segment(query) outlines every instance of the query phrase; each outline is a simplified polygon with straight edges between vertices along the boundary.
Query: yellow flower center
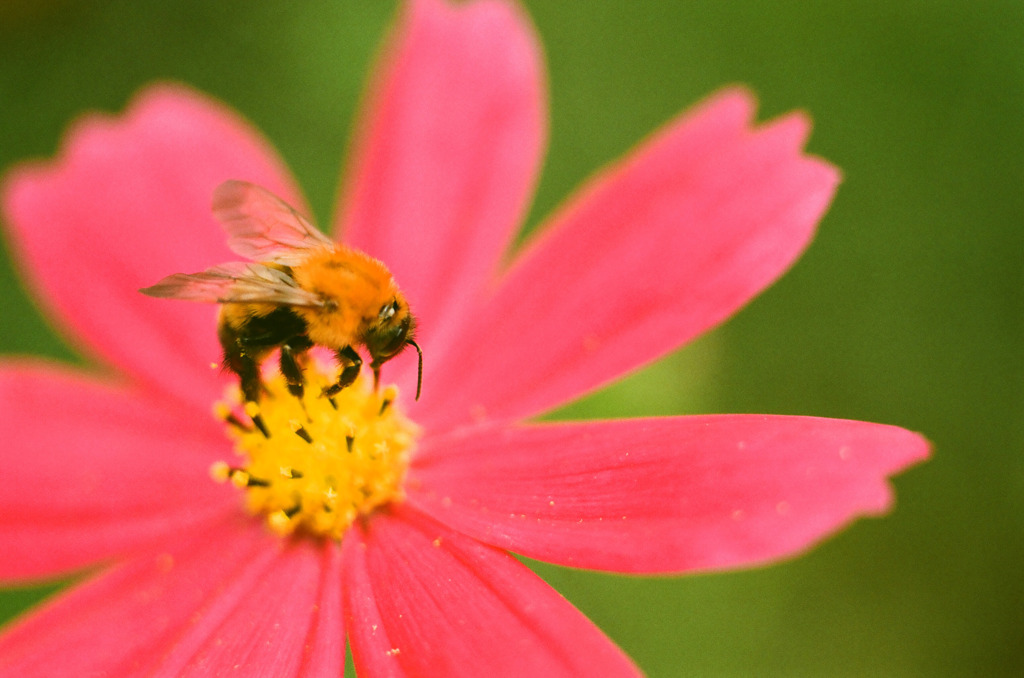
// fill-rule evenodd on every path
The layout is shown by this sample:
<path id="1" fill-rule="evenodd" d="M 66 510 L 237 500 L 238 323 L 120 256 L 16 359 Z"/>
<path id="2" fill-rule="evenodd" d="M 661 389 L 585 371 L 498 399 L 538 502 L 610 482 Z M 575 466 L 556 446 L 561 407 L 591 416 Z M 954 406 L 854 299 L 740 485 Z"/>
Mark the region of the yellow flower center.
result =
<path id="1" fill-rule="evenodd" d="M 299 532 L 340 539 L 352 522 L 380 507 L 403 499 L 403 484 L 410 454 L 419 429 L 396 407 L 397 390 L 393 385 L 375 392 L 368 378 L 361 378 L 331 398 L 320 396 L 321 390 L 330 384 L 329 378 L 312 362 L 305 370 L 306 381 L 305 395 L 301 400 L 289 393 L 284 378 L 277 374 L 266 381 L 266 391 L 259 403 L 242 403 L 237 387 L 215 408 L 218 418 L 228 423 L 228 434 L 234 439 L 241 464 L 216 463 L 210 468 L 213 478 L 245 489 L 247 508 L 255 515 L 263 515 L 272 530 L 283 535 Z"/>

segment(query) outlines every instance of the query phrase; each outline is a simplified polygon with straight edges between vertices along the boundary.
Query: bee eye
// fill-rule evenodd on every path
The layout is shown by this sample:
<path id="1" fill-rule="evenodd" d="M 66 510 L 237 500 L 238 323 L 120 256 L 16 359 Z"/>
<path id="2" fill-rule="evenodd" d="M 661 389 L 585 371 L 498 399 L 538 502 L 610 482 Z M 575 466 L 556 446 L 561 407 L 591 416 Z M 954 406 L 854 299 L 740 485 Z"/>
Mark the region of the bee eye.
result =
<path id="1" fill-rule="evenodd" d="M 398 300 L 396 300 L 388 304 L 385 304 L 379 311 L 378 319 L 382 321 L 388 320 L 396 314 L 399 308 Z"/>
<path id="2" fill-rule="evenodd" d="M 366 338 L 366 345 L 371 354 L 378 363 L 384 362 L 400 352 L 407 345 L 413 325 L 411 316 L 406 316 L 399 324 L 387 329 L 380 329 L 369 334 Z"/>

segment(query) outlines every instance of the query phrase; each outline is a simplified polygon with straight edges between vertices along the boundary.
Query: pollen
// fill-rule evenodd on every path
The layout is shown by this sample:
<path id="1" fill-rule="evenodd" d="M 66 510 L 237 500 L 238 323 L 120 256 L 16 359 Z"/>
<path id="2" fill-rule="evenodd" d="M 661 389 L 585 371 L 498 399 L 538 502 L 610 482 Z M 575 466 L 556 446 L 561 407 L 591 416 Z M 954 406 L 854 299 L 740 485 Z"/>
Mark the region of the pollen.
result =
<path id="1" fill-rule="evenodd" d="M 289 393 L 285 379 L 278 374 L 267 379 L 265 392 L 259 403 L 243 403 L 237 387 L 214 407 L 215 416 L 226 424 L 227 434 L 236 442 L 237 463 L 217 462 L 210 468 L 210 476 L 217 482 L 230 483 L 245 493 L 245 503 L 250 513 L 262 517 L 271 530 L 281 535 L 301 534 L 340 539 L 352 522 L 381 508 L 403 500 L 403 482 L 419 429 L 397 407 L 397 389 L 391 386 L 375 391 L 369 378 L 363 377 L 331 398 L 319 395 L 332 382 L 311 362 L 305 371 L 306 382 L 305 395 L 300 399 Z"/>

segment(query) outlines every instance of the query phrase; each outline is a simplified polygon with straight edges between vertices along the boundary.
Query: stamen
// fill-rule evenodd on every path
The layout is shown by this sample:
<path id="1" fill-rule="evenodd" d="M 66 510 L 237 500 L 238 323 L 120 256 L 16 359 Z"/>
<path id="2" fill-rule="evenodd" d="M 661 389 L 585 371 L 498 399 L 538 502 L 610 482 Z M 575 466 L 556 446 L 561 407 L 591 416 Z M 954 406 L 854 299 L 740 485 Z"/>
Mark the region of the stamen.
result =
<path id="1" fill-rule="evenodd" d="M 355 425 L 349 419 L 343 419 L 343 427 L 346 431 L 345 438 L 347 450 L 351 454 L 354 448 L 356 429 Z"/>
<path id="2" fill-rule="evenodd" d="M 293 432 L 308 443 L 312 443 L 313 439 L 303 426 L 298 421 L 292 420 L 289 424 Z"/>
<path id="3" fill-rule="evenodd" d="M 397 390 L 395 386 L 391 386 L 384 390 L 384 391 L 380 408 L 379 415 L 383 415 L 394 399 L 397 395 Z"/>
<path id="4" fill-rule="evenodd" d="M 236 469 L 231 472 L 231 480 L 236 486 L 241 488 L 248 487 L 270 487 L 272 483 L 268 480 L 252 476 L 249 472 L 243 469 Z"/>
<path id="5" fill-rule="evenodd" d="M 267 519 L 269 525 L 273 531 L 283 536 L 291 532 L 291 521 L 284 511 L 279 510 L 269 514 Z"/>
<path id="6" fill-rule="evenodd" d="M 211 478 L 217 482 L 222 483 L 226 482 L 230 477 L 232 470 L 226 462 L 218 461 L 211 465 L 209 471 Z"/>
<path id="7" fill-rule="evenodd" d="M 249 401 L 245 403 L 244 408 L 245 411 L 261 434 L 266 438 L 270 438 L 270 433 L 262 418 L 259 405 L 257 403 Z"/>
<path id="8" fill-rule="evenodd" d="M 252 426 L 245 423 L 235 415 L 235 413 L 223 403 L 218 403 L 215 407 L 215 414 L 218 418 L 242 431 L 252 431 Z"/>

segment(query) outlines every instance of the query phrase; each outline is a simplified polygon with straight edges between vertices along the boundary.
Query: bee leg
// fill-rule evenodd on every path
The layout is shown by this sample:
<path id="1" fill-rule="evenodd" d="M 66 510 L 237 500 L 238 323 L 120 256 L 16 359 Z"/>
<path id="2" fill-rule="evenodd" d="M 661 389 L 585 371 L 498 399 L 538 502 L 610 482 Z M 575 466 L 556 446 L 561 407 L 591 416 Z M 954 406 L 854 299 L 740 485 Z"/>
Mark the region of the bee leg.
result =
<path id="1" fill-rule="evenodd" d="M 370 364 L 374 377 L 374 390 L 375 392 L 379 390 L 380 374 L 381 364 L 375 360 Z"/>
<path id="2" fill-rule="evenodd" d="M 280 369 L 287 383 L 289 392 L 295 397 L 301 400 L 304 394 L 304 380 L 299 360 L 313 344 L 305 337 L 295 337 L 282 344 L 280 350 Z"/>
<path id="3" fill-rule="evenodd" d="M 343 368 L 336 383 L 323 389 L 321 395 L 328 397 L 332 396 L 336 394 L 353 383 L 358 376 L 362 365 L 362 359 L 356 351 L 350 346 L 346 346 L 336 352 L 336 355 Z"/>
<path id="4" fill-rule="evenodd" d="M 241 389 L 246 401 L 259 402 L 263 387 L 258 362 L 240 350 L 231 350 L 225 349 L 224 366 L 239 377 Z"/>
<path id="5" fill-rule="evenodd" d="M 258 362 L 239 350 L 230 352 L 226 347 L 224 362 L 226 368 L 239 376 L 241 389 L 246 402 L 258 402 L 264 387 L 260 374 Z M 254 425 L 261 431 L 264 436 L 269 437 L 269 433 L 259 413 L 251 416 Z"/>
<path id="6" fill-rule="evenodd" d="M 253 364 L 252 374 L 247 373 L 240 375 L 241 381 L 241 387 L 246 401 L 258 402 L 262 391 L 262 382 L 258 371 Z"/>

